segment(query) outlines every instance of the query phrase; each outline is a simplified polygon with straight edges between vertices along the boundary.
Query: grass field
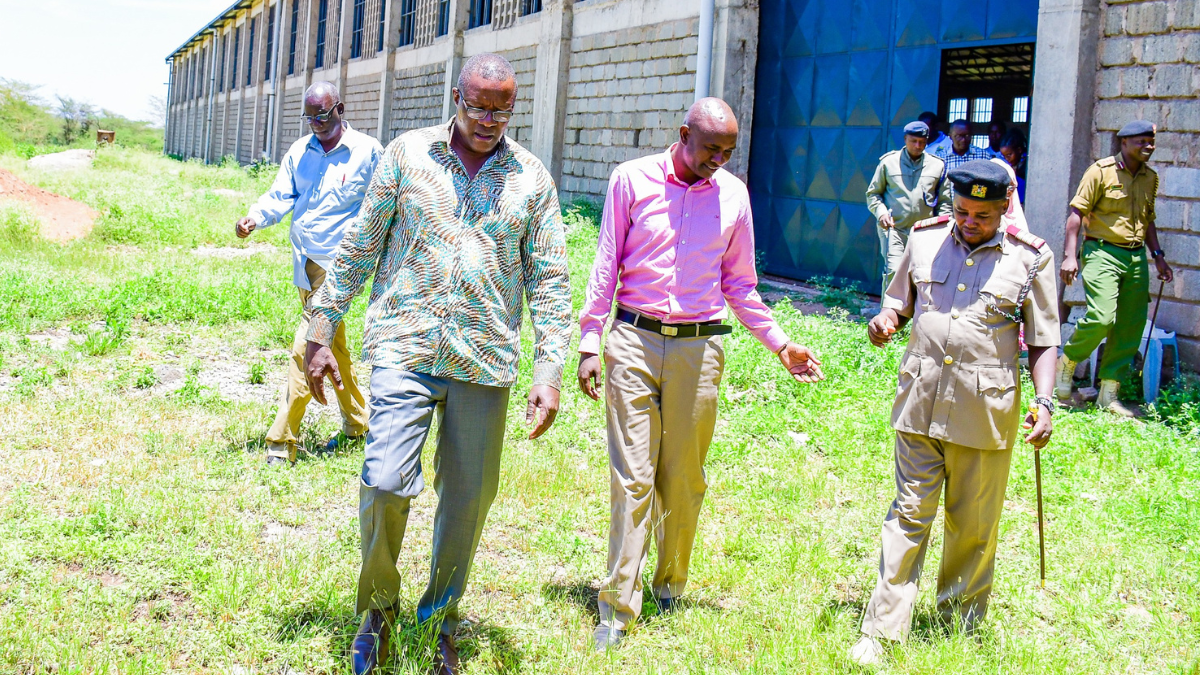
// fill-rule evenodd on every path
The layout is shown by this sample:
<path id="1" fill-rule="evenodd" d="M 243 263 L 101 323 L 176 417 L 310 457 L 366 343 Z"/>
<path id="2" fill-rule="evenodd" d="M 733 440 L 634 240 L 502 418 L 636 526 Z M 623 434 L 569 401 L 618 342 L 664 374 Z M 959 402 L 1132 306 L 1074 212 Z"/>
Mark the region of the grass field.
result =
<path id="1" fill-rule="evenodd" d="M 100 153 L 95 168 L 74 174 L 34 175 L 14 156 L 0 156 L 0 165 L 39 185 L 86 202 L 104 214 L 92 235 L 65 247 L 41 242 L 29 213 L 0 205 L 0 614 L 0 673 L 344 673 L 356 620 L 351 611 L 358 560 L 357 491 L 361 446 L 331 455 L 307 453 L 290 469 L 267 469 L 262 449 L 298 308 L 282 226 L 236 241 L 231 224 L 271 179 L 234 168 L 210 168 L 120 148 Z M 846 657 L 875 578 L 879 527 L 893 492 L 889 413 L 901 345 L 870 349 L 863 324 L 841 315 L 803 316 L 782 303 L 776 313 L 788 333 L 821 353 L 829 380 L 801 388 L 740 328 L 731 336 L 716 440 L 708 458 L 709 489 L 683 611 L 659 618 L 650 605 L 621 651 L 597 656 L 588 649 L 607 544 L 608 478 L 602 407 L 566 386 L 559 421 L 542 440 L 525 441 L 520 405 L 513 404 L 500 487 L 463 605 L 469 619 L 458 635 L 469 673 L 857 673 Z M 1026 445 L 1016 451 L 1003 523 L 991 618 L 975 637 L 948 633 L 935 622 L 930 590 L 940 555 L 939 519 L 912 641 L 889 656 L 887 673 L 1200 673 L 1200 441 L 1187 404 L 1173 422 L 1122 420 L 1092 411 L 1062 412 L 1044 459 L 1049 564 L 1047 589 L 1039 590 L 1032 453 Z M 430 637 L 410 618 L 427 576 L 434 496 L 430 489 L 416 500 L 400 564 L 405 581 L 396 673 L 424 673 L 432 657 Z M 576 308 L 596 241 L 586 210 L 568 218 Z M 338 429 L 336 412 L 312 404 L 304 438 L 312 446 Z M 362 330 L 362 299 L 347 322 L 356 349 Z M 523 398 L 531 380 L 527 360 L 512 395 Z"/>

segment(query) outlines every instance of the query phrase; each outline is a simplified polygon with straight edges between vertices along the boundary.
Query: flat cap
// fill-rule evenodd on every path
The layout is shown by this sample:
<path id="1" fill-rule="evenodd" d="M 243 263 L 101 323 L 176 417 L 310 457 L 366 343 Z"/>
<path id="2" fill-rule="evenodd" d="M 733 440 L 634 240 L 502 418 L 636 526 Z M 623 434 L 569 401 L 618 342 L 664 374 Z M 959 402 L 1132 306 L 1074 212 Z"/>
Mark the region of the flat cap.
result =
<path id="1" fill-rule="evenodd" d="M 1122 138 L 1149 135 L 1153 135 L 1157 132 L 1155 125 L 1148 121 L 1144 120 L 1137 120 L 1129 123 L 1122 127 L 1117 133 L 1117 138 Z"/>
<path id="2" fill-rule="evenodd" d="M 928 138 L 929 134 L 929 129 L 928 125 L 920 121 L 913 121 L 904 126 L 904 134 L 925 138 Z"/>
<path id="3" fill-rule="evenodd" d="M 1005 199 L 1011 183 L 1009 176 L 1003 167 L 989 160 L 980 160 L 967 161 L 947 173 L 947 177 L 952 183 L 956 193 L 967 198 L 982 201 L 996 201 Z"/>

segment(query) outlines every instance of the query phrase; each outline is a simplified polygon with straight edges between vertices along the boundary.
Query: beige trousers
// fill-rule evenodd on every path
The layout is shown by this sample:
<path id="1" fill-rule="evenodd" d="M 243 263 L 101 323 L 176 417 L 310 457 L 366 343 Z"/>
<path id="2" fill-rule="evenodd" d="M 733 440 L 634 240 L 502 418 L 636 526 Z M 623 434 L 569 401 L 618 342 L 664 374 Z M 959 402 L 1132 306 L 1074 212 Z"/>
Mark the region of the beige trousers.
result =
<path id="1" fill-rule="evenodd" d="M 611 464 L 611 526 L 609 538 L 608 575 L 599 597 L 601 622 L 624 630 L 640 616 L 643 593 L 642 574 L 646 564 L 651 530 L 655 536 L 658 560 L 651 587 L 658 599 L 680 596 L 686 585 L 689 562 L 707 483 L 703 466 L 715 428 L 719 386 L 724 364 L 723 337 L 670 338 L 617 321 L 610 330 L 605 347 L 608 450 Z"/>
<path id="2" fill-rule="evenodd" d="M 931 527 L 936 515 L 940 494 L 945 486 L 945 528 L 942 560 L 937 582 L 937 609 L 947 621 L 959 617 L 968 632 L 984 618 L 992 585 L 999 524 L 1009 472 L 1012 450 L 981 450 L 935 440 L 923 435 L 897 432 L 895 451 L 897 495 L 882 526 L 882 550 L 876 586 L 865 612 L 862 633 L 892 640 L 905 640 L 910 628 Z"/>
<path id="3" fill-rule="evenodd" d="M 294 337 L 287 378 L 282 389 L 277 416 L 266 437 L 269 455 L 284 457 L 295 462 L 298 432 L 311 396 L 304 373 L 304 361 L 307 344 L 307 335 L 311 313 L 311 299 L 324 282 L 326 272 L 316 263 L 310 260 L 306 264 L 306 271 L 312 290 L 298 289 L 302 306 L 302 316 Z M 346 338 L 344 324 L 339 324 L 331 348 L 342 377 L 344 388 L 340 391 L 334 390 L 343 419 L 343 432 L 349 436 L 362 436 L 368 429 L 368 415 L 363 394 L 356 384 Z"/>

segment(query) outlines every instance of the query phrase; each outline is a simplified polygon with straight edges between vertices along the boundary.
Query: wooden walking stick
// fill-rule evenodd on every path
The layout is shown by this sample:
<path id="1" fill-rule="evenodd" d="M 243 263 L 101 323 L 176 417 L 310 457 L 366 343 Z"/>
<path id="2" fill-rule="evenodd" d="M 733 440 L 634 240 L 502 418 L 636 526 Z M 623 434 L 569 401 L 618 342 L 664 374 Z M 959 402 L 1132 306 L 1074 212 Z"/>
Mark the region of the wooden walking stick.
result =
<path id="1" fill-rule="evenodd" d="M 1034 447 L 1035 467 L 1035 478 L 1037 502 L 1037 509 L 1040 565 L 1040 586 L 1044 590 L 1046 577 L 1046 563 L 1045 544 L 1043 498 L 1041 473 L 1040 448 Z M 1038 420 L 1038 409 L 1036 404 L 1031 404 L 1030 409 L 1034 422 Z"/>
<path id="2" fill-rule="evenodd" d="M 1145 366 L 1145 360 L 1149 345 L 1152 339 L 1158 311 L 1165 286 L 1166 281 L 1160 281 L 1160 285 L 1150 323 L 1150 330 L 1145 339 L 1145 345 L 1142 349 L 1141 357 L 1141 361 L 1136 378 L 1141 379 Z"/>

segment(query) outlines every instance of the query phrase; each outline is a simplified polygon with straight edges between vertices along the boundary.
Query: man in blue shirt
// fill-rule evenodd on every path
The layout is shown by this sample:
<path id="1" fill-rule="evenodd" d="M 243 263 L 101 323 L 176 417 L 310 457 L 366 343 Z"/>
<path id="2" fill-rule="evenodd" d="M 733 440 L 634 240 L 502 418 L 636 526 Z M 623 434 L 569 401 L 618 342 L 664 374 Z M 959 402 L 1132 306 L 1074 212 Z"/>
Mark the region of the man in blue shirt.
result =
<path id="1" fill-rule="evenodd" d="M 293 343 L 292 357 L 275 421 L 267 435 L 267 464 L 294 463 L 299 427 L 311 396 L 303 368 L 310 314 L 310 299 L 323 284 L 328 266 L 349 224 L 357 215 L 383 149 L 378 140 L 356 131 L 343 121 L 344 107 L 337 89 L 329 82 L 317 82 L 305 92 L 303 119 L 314 133 L 296 140 L 284 157 L 273 185 L 236 225 L 237 236 L 244 238 L 254 231 L 276 224 L 292 212 L 291 235 L 294 283 L 299 291 L 303 312 Z M 343 420 L 343 432 L 329 441 L 325 449 L 334 450 L 343 440 L 360 438 L 366 435 L 368 417 L 364 398 L 354 379 L 343 324 L 339 325 L 331 347 L 344 378 L 344 387 L 336 392 Z"/>

